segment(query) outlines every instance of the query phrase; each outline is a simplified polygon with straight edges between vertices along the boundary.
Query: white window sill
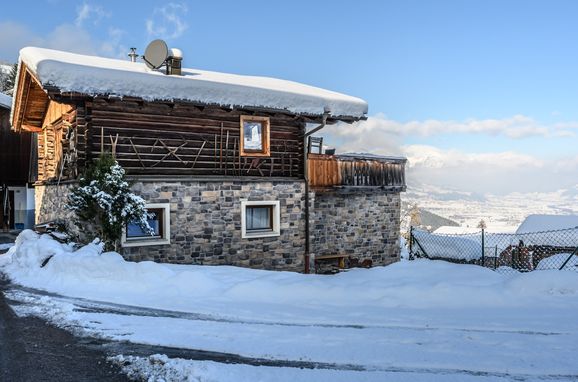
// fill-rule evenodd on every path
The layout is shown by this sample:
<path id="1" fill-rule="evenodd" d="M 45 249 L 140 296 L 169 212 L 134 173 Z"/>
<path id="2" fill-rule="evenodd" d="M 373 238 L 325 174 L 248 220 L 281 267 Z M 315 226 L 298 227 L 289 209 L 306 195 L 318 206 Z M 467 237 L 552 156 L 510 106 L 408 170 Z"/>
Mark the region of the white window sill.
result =
<path id="1" fill-rule="evenodd" d="M 249 233 L 249 232 L 242 235 L 242 238 L 245 239 L 258 238 L 273 237 L 280 236 L 280 232 L 270 231 L 272 232 L 261 232 Z"/>
<path id="2" fill-rule="evenodd" d="M 147 246 L 164 245 L 168 245 L 170 244 L 170 240 L 166 239 L 142 239 L 138 240 L 130 240 L 122 242 L 121 245 L 123 247 L 136 247 Z"/>

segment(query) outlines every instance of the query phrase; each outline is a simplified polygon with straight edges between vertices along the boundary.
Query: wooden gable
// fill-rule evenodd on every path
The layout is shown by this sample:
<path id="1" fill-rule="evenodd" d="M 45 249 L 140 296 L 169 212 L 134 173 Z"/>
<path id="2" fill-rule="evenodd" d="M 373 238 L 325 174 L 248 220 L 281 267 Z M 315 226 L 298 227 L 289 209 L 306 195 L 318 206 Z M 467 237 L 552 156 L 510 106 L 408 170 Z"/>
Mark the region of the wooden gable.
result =
<path id="1" fill-rule="evenodd" d="M 47 109 L 49 105 L 49 99 L 48 95 L 43 89 L 39 82 L 28 69 L 24 63 L 21 63 L 21 67 L 19 72 L 17 88 L 14 94 L 15 100 L 12 124 L 13 128 L 16 132 L 28 131 L 29 132 L 41 132 Z"/>

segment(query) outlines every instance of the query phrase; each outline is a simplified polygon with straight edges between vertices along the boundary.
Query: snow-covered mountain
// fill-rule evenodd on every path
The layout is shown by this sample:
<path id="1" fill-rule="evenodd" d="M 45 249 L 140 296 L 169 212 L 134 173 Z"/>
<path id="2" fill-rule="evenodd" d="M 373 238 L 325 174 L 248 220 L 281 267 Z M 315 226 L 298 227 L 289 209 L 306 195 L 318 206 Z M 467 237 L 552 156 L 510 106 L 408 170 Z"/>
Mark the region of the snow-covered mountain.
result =
<path id="1" fill-rule="evenodd" d="M 12 65 L 7 63 L 1 62 L 0 63 L 0 74 L 8 74 L 10 73 L 12 69 Z"/>
<path id="2" fill-rule="evenodd" d="M 416 203 L 420 208 L 457 222 L 462 226 L 476 227 L 482 218 L 485 221 L 489 230 L 498 231 L 514 231 L 527 215 L 534 214 L 578 214 L 578 185 L 553 192 L 541 193 L 511 193 L 506 195 L 478 194 L 417 183 L 408 185 L 408 191 L 402 194 L 402 216 L 407 215 L 406 211 Z"/>

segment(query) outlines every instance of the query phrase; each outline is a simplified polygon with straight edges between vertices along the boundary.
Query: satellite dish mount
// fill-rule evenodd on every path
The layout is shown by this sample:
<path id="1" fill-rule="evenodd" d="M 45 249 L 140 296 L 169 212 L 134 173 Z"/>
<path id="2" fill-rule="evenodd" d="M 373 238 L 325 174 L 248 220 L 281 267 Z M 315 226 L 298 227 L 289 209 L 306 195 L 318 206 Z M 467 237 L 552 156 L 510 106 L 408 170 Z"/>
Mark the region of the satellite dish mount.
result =
<path id="1" fill-rule="evenodd" d="M 165 41 L 158 39 L 149 43 L 145 51 L 145 53 L 142 57 L 146 65 L 151 69 L 159 69 L 163 66 L 166 66 L 166 75 L 173 74 L 181 75 L 181 69 L 182 53 L 177 49 L 169 49 Z"/>

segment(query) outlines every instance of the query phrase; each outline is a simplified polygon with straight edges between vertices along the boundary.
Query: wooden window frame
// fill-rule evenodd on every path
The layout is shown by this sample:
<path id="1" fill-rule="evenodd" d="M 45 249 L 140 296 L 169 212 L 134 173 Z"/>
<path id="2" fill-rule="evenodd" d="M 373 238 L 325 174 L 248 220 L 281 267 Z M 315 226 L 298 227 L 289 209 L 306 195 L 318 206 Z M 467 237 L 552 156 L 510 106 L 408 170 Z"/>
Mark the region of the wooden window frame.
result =
<path id="1" fill-rule="evenodd" d="M 268 237 L 280 236 L 280 201 L 255 201 L 241 200 L 241 218 L 242 238 L 246 239 Z M 247 217 L 247 208 L 251 208 L 254 207 L 270 207 L 270 221 L 271 229 L 263 229 L 253 230 L 247 229 L 246 219 Z"/>
<path id="2" fill-rule="evenodd" d="M 240 118 L 240 156 L 261 157 L 270 157 L 270 117 L 253 116 L 243 115 Z M 257 122 L 261 123 L 262 127 L 262 150 L 252 150 L 244 148 L 244 122 Z"/>
<path id="3" fill-rule="evenodd" d="M 170 203 L 151 203 L 146 205 L 146 210 L 155 210 L 160 211 L 159 216 L 159 235 L 156 235 L 148 237 L 135 237 L 133 238 L 127 237 L 127 233 L 126 226 L 123 230 L 121 241 L 121 247 L 137 247 L 141 246 L 164 245 L 170 244 Z"/>

